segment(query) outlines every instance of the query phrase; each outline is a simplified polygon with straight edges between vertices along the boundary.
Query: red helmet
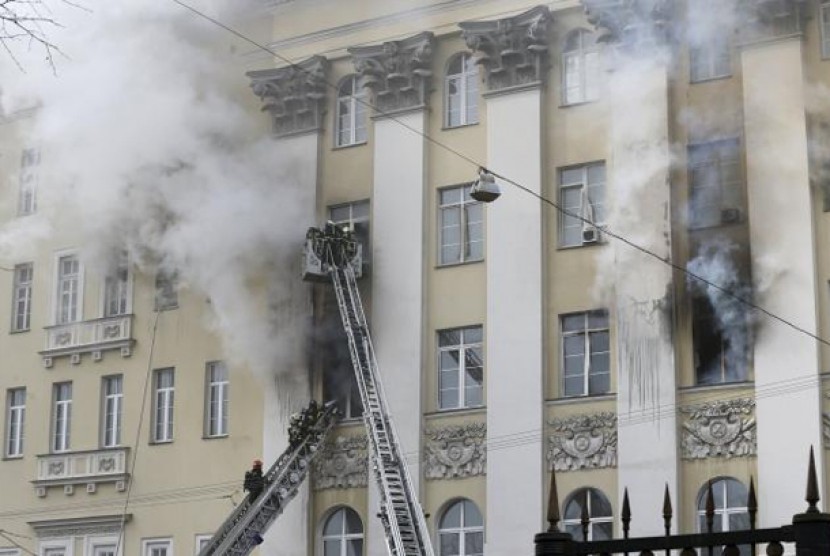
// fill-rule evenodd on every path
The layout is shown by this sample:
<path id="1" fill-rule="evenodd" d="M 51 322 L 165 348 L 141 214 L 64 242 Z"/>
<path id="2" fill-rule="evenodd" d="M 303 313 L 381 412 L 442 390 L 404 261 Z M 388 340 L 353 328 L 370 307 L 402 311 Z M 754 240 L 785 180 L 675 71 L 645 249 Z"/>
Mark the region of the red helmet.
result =
<path id="1" fill-rule="evenodd" d="M 262 467 L 262 461 L 258 459 L 255 459 L 253 462 L 253 467 Z"/>

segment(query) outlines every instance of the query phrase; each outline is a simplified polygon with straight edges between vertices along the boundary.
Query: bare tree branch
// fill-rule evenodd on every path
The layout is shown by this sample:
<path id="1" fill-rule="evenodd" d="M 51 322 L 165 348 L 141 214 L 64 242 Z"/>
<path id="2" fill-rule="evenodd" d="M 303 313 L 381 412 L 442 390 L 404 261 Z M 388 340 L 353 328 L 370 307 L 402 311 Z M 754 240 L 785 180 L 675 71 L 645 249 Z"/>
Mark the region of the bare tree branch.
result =
<path id="1" fill-rule="evenodd" d="M 49 37 L 50 31 L 63 26 L 54 17 L 48 2 L 59 2 L 66 5 L 81 9 L 86 9 L 72 0 L 0 0 L 0 47 L 4 50 L 19 69 L 26 72 L 20 60 L 20 48 L 29 50 L 38 49 L 43 53 L 46 63 L 55 71 L 55 56 L 63 54 L 60 49 Z"/>

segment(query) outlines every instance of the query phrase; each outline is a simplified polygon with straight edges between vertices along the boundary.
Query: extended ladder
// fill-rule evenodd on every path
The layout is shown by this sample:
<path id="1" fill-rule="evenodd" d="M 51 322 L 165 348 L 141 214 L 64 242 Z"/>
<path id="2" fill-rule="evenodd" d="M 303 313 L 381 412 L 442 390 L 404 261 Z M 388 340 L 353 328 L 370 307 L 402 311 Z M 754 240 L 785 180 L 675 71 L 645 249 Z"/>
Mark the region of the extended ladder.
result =
<path id="1" fill-rule="evenodd" d="M 249 496 L 237 507 L 200 552 L 198 556 L 247 556 L 262 540 L 262 536 L 297 493 L 300 485 L 308 474 L 311 461 L 320 452 L 319 448 L 334 425 L 336 411 L 332 403 L 323 407 L 313 417 L 313 421 L 293 433 L 300 441 L 286 449 L 264 476 L 265 486 L 261 494 L 252 502 Z"/>
<path id="2" fill-rule="evenodd" d="M 351 358 L 364 408 L 364 420 L 369 440 L 375 476 L 380 492 L 380 514 L 390 553 L 394 556 L 434 556 L 424 516 L 398 442 L 397 435 L 391 420 L 379 374 L 375 355 L 356 280 L 356 271 L 360 272 L 361 260 L 360 245 L 348 234 L 329 224 L 324 230 L 312 229 L 308 232 L 305 256 L 305 278 L 320 281 L 328 277 L 333 285 L 343 326 L 347 336 Z"/>

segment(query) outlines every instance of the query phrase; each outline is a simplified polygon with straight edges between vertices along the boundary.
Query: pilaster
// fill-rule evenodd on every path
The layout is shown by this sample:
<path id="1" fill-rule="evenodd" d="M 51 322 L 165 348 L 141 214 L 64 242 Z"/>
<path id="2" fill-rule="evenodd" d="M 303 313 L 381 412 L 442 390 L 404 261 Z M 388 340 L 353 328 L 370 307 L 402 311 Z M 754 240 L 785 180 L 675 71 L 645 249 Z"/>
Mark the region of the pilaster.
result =
<path id="1" fill-rule="evenodd" d="M 532 554 L 532 537 L 542 523 L 544 482 L 542 433 L 528 436 L 527 431 L 543 431 L 543 358 L 544 318 L 542 207 L 538 200 L 514 188 L 507 188 L 497 202 L 487 207 L 486 216 L 487 319 L 485 324 L 487 432 L 488 445 L 500 447 L 487 453 L 486 554 Z M 510 177 L 537 194 L 542 194 L 542 86 L 546 65 L 550 16 L 548 8 L 538 7 L 517 16 L 494 21 L 460 23 L 465 39 L 485 71 L 487 123 L 487 165 L 495 171 Z M 524 442 L 504 444 L 504 439 L 522 437 Z"/>
<path id="2" fill-rule="evenodd" d="M 677 481 L 678 477 L 676 412 L 672 410 L 676 401 L 676 376 L 672 332 L 671 268 L 662 261 L 671 258 L 669 106 L 667 38 L 670 34 L 672 1 L 666 0 L 582 0 L 588 16 L 611 46 L 614 57 L 608 83 L 611 118 L 608 169 L 608 228 L 659 255 L 656 259 L 617 241 L 611 241 L 599 254 L 601 268 L 608 269 L 608 276 L 599 287 L 613 309 L 616 337 L 618 444 L 618 500 L 623 498 L 623 488 L 637 494 L 638 507 L 660 508 L 666 484 L 673 500 L 677 500 Z M 635 520 L 632 524 L 632 536 L 663 534 L 662 524 L 654 520 Z"/>

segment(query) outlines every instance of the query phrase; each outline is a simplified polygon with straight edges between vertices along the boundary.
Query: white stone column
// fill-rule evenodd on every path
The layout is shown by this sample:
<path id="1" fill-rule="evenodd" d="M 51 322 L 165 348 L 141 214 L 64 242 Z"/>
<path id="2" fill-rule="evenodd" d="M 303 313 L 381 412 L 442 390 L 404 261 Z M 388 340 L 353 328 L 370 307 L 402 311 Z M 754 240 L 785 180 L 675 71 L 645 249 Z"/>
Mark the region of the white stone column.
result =
<path id="1" fill-rule="evenodd" d="M 767 310 L 809 331 L 818 331 L 815 241 L 809 179 L 802 44 L 799 36 L 745 46 L 741 52 L 746 150 L 747 183 L 753 279 L 756 285 L 754 301 Z M 778 526 L 791 520 L 793 514 L 804 510 L 804 489 L 808 451 L 811 445 L 816 449 L 819 483 L 823 482 L 823 460 L 818 346 L 815 340 L 781 323 L 756 313 L 758 320 L 754 349 L 758 459 L 759 527 Z"/>
<path id="2" fill-rule="evenodd" d="M 607 94 L 611 108 L 610 157 L 608 161 L 608 227 L 616 233 L 656 254 L 659 259 L 639 251 L 620 241 L 608 238 L 609 246 L 600 253 L 600 291 L 610 301 L 616 332 L 618 451 L 618 502 L 627 486 L 634 505 L 648 516 L 662 508 L 666 484 L 676 507 L 678 478 L 675 359 L 672 338 L 672 270 L 663 260 L 671 257 L 671 216 L 668 65 L 669 59 L 662 30 L 669 15 L 647 0 L 638 5 L 638 0 L 626 6 L 594 0 L 584 0 L 589 20 L 596 22 L 611 37 L 611 46 L 605 52 L 609 69 Z M 632 537 L 664 534 L 661 519 L 633 519 L 631 526 Z"/>
<path id="3" fill-rule="evenodd" d="M 396 67 L 394 78 L 372 73 L 363 81 L 374 91 L 374 104 L 381 112 L 374 116 L 374 154 L 372 203 L 372 309 L 370 326 L 387 404 L 415 490 L 419 493 L 421 469 L 420 460 L 424 319 L 424 264 L 427 245 L 425 238 L 426 143 L 423 134 L 426 130 L 426 102 L 429 76 L 412 70 L 429 66 L 433 36 L 427 32 L 401 41 L 351 49 L 358 71 L 380 67 Z M 376 515 L 379 510 L 380 495 L 374 474 L 370 469 L 367 534 L 367 556 L 387 556 L 389 552 L 382 524 Z"/>
<path id="4" fill-rule="evenodd" d="M 302 196 L 303 207 L 296 207 L 308 226 L 315 225 L 322 110 L 325 99 L 327 61 L 321 57 L 314 57 L 300 63 L 301 71 L 291 67 L 250 72 L 253 92 L 265 102 L 273 118 L 277 156 L 291 161 L 296 182 L 292 185 L 308 193 Z M 278 370 L 279 376 L 264 384 L 263 460 L 266 466 L 272 465 L 289 444 L 287 430 L 290 414 L 304 407 L 310 399 L 310 378 L 307 357 L 307 334 L 312 320 L 311 288 L 301 278 L 297 263 L 305 229 L 297 229 L 297 256 L 290 257 L 271 279 L 278 284 L 267 301 L 279 307 L 279 323 L 277 329 L 293 339 L 282 343 L 292 352 L 283 354 L 283 368 Z M 265 534 L 260 553 L 282 556 L 308 556 L 310 489 L 307 481 L 301 485 L 297 495 Z M 292 104 L 284 104 L 281 99 L 290 92 Z"/>
<path id="5" fill-rule="evenodd" d="M 544 489 L 543 448 L 543 401 L 545 367 L 543 361 L 544 327 L 543 249 L 542 204 L 538 199 L 510 185 L 502 184 L 504 194 L 486 209 L 487 313 L 485 327 L 485 357 L 488 454 L 486 482 L 485 553 L 489 555 L 532 554 L 534 535 L 542 530 Z M 542 94 L 549 14 L 547 8 L 538 8 L 512 18 L 487 22 L 464 22 L 461 26 L 469 46 L 484 53 L 492 63 L 486 65 L 487 166 L 538 194 L 542 194 Z M 509 40 L 529 36 L 535 47 L 518 52 L 513 58 L 500 58 Z M 513 36 L 495 34 L 497 29 L 511 29 Z"/>

